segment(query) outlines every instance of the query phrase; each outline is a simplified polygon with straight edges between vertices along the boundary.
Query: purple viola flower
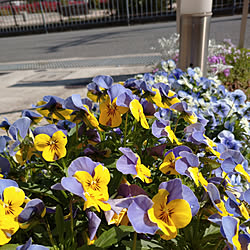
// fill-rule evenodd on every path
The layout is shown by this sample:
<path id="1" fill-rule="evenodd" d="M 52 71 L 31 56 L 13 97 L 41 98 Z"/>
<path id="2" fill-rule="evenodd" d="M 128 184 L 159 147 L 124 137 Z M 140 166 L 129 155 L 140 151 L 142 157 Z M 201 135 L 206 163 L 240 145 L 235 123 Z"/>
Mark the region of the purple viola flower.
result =
<path id="1" fill-rule="evenodd" d="M 43 246 L 42 245 L 32 244 L 32 240 L 30 237 L 29 240 L 23 245 L 18 246 L 16 249 L 17 250 L 49 250 L 50 248 Z"/>
<path id="2" fill-rule="evenodd" d="M 129 105 L 132 100 L 135 99 L 135 96 L 133 95 L 131 90 L 130 89 L 126 89 L 124 92 L 119 95 L 119 98 L 117 98 L 116 103 L 117 106 L 120 106 L 129 108 Z"/>
<path id="3" fill-rule="evenodd" d="M 50 95 L 43 97 L 43 101 L 47 103 L 41 105 L 35 106 L 37 105 L 31 105 L 35 108 L 41 108 L 50 110 L 59 105 L 62 105 L 64 100 L 61 98 L 56 96 Z"/>
<path id="4" fill-rule="evenodd" d="M 148 196 L 144 195 L 137 195 L 139 196 L 121 199 L 117 199 L 120 200 L 116 203 L 116 207 L 127 208 L 127 214 L 128 218 L 134 229 L 137 233 L 142 233 L 155 234 L 155 232 L 159 229 L 156 223 L 151 222 L 149 219 L 147 212 L 153 205 L 152 201 Z"/>
<path id="5" fill-rule="evenodd" d="M 230 110 L 230 109 L 229 105 L 225 102 L 221 101 L 219 101 L 213 104 L 213 109 L 214 113 L 215 113 L 221 117 L 223 118 L 227 116 Z"/>
<path id="6" fill-rule="evenodd" d="M 29 117 L 27 118 L 31 119 L 32 123 L 36 124 L 40 122 L 43 117 L 42 115 L 38 114 L 35 112 L 28 110 L 23 110 L 22 113 L 22 117 Z"/>
<path id="7" fill-rule="evenodd" d="M 88 228 L 90 241 L 92 241 L 93 240 L 95 236 L 99 226 L 101 222 L 101 219 L 93 212 L 89 209 L 87 209 L 86 212 L 88 219 L 89 223 L 88 224 Z"/>
<path id="8" fill-rule="evenodd" d="M 170 121 L 162 119 L 159 114 L 159 112 L 156 112 L 154 116 L 159 120 L 155 120 L 153 124 L 152 125 L 152 133 L 155 137 L 159 138 L 163 137 L 167 137 L 168 135 L 167 131 L 165 130 L 166 126 L 170 126 Z"/>
<path id="9" fill-rule="evenodd" d="M 8 172 L 9 174 L 10 168 L 10 163 L 8 159 L 6 158 L 4 158 L 0 156 L 0 177 L 1 175 L 1 174 L 5 176 L 7 176 Z"/>
<path id="10" fill-rule="evenodd" d="M 181 152 L 186 151 L 190 153 L 192 153 L 192 150 L 186 146 L 178 146 L 166 152 L 165 155 L 164 159 L 162 164 L 160 165 L 159 170 L 165 174 L 174 174 L 178 175 L 179 174 L 175 169 L 175 164 L 178 159 L 181 158 L 180 153 Z"/>
<path id="11" fill-rule="evenodd" d="M 92 82 L 96 84 L 97 86 L 105 89 L 109 89 L 112 86 L 113 82 L 113 78 L 111 76 L 105 75 L 99 75 L 95 77 L 92 80 Z M 88 84 L 88 88 L 89 90 L 89 86 Z"/>
<path id="12" fill-rule="evenodd" d="M 119 150 L 124 154 L 118 160 L 116 166 L 117 166 L 117 170 L 123 173 L 124 174 L 131 174 L 136 175 L 137 173 L 136 169 L 136 165 L 138 160 L 138 158 L 133 151 L 129 148 L 124 148 L 120 147 Z"/>
<path id="13" fill-rule="evenodd" d="M 147 195 L 147 193 L 140 187 L 134 184 L 129 185 L 125 183 L 124 184 L 120 184 L 120 185 L 117 192 L 119 197 L 125 197 L 123 198 L 130 197 L 134 197 L 140 195 Z"/>
<path id="14" fill-rule="evenodd" d="M 198 157 L 192 153 L 187 151 L 182 151 L 178 154 L 182 157 L 181 158 L 177 160 L 175 164 L 175 168 L 178 173 L 182 175 L 185 175 L 191 178 L 191 177 L 190 173 L 188 169 L 191 167 L 191 168 L 198 167 L 200 163 Z"/>
<path id="15" fill-rule="evenodd" d="M 128 90 L 123 86 L 120 84 L 116 84 L 112 86 L 108 89 L 107 94 L 108 94 L 110 98 L 110 102 L 112 103 L 115 98 L 119 99 L 119 95 L 120 95 L 124 93 L 130 91 Z"/>
<path id="16" fill-rule="evenodd" d="M 29 223 L 34 220 L 39 219 L 44 217 L 46 212 L 46 208 L 44 202 L 41 200 L 36 198 L 31 200 L 27 203 L 22 211 L 18 216 L 18 222 L 21 223 Z"/>
<path id="17" fill-rule="evenodd" d="M 22 117 L 24 118 L 20 118 L 16 121 L 10 126 L 9 131 L 10 135 L 12 136 L 15 141 L 11 146 L 9 151 L 11 156 L 13 156 L 17 153 L 16 149 L 21 143 L 20 139 L 21 140 L 24 139 L 30 130 L 31 120 L 27 117 Z"/>
<path id="18" fill-rule="evenodd" d="M 0 199 L 3 199 L 3 193 L 4 189 L 11 186 L 16 187 L 18 187 L 18 185 L 15 181 L 8 179 L 0 179 Z"/>
<path id="19" fill-rule="evenodd" d="M 188 111 L 188 106 L 186 102 L 182 101 L 183 102 L 176 103 L 170 106 L 171 109 L 174 109 L 180 112 L 182 112 L 190 116 L 194 113 L 193 112 L 189 110 Z"/>
<path id="20" fill-rule="evenodd" d="M 148 102 L 147 100 L 143 99 L 141 101 L 142 108 L 143 106 L 143 111 L 146 117 L 152 117 L 155 113 L 155 108 L 152 102 Z"/>
<path id="21" fill-rule="evenodd" d="M 11 122 L 10 124 L 7 118 L 3 118 L 5 119 L 0 123 L 0 128 L 4 130 L 8 131 L 10 126 L 11 126 Z"/>
<path id="22" fill-rule="evenodd" d="M 238 150 L 240 149 L 242 145 L 241 145 L 240 141 L 236 140 L 235 139 L 234 134 L 227 130 L 225 130 L 221 131 L 218 135 L 218 139 L 219 138 L 221 143 L 225 145 L 228 149 Z"/>
<path id="23" fill-rule="evenodd" d="M 207 187 L 207 192 L 214 206 L 218 211 L 221 215 L 228 215 L 228 212 L 226 210 L 225 205 L 223 200 L 221 200 L 220 193 L 217 187 L 212 183 L 208 183 L 206 189 Z"/>
<path id="24" fill-rule="evenodd" d="M 248 173 L 246 172 L 247 168 L 247 160 L 245 160 L 245 159 L 239 151 L 228 149 L 230 150 L 227 150 L 223 153 L 221 155 L 221 159 L 224 159 L 223 163 L 222 161 L 221 167 L 225 173 L 238 173 L 242 174 L 250 183 L 250 178 Z"/>
<path id="25" fill-rule="evenodd" d="M 75 110 L 73 111 L 78 111 L 82 110 L 88 113 L 88 109 L 82 105 L 87 105 L 90 110 L 92 106 L 92 102 L 88 98 L 82 99 L 81 100 L 81 96 L 79 94 L 75 94 L 67 98 L 63 101 L 62 107 L 66 109 Z"/>
<path id="26" fill-rule="evenodd" d="M 223 216 L 222 218 L 221 231 L 223 236 L 224 234 L 226 238 L 229 243 L 233 245 L 236 249 L 241 249 L 241 245 L 239 241 L 239 221 L 240 223 L 239 219 L 237 219 L 231 216 Z"/>
<path id="27" fill-rule="evenodd" d="M 27 117 L 22 117 L 24 118 L 20 118 L 16 121 L 10 126 L 9 131 L 10 135 L 12 136 L 14 140 L 18 140 L 18 133 L 23 140 L 26 136 L 29 130 L 30 124 L 31 124 L 31 120 Z"/>
<path id="28" fill-rule="evenodd" d="M 54 133 L 60 130 L 67 136 L 67 130 L 64 129 L 64 130 L 59 129 L 57 125 L 53 124 L 48 124 L 50 125 L 47 125 L 35 128 L 33 132 L 34 136 L 36 136 L 40 134 L 46 134 L 50 136 L 51 137 L 52 137 Z"/>
<path id="29" fill-rule="evenodd" d="M 200 206 L 197 198 L 194 194 L 192 190 L 188 187 L 186 185 L 182 184 L 181 179 L 177 179 L 174 179 L 167 182 L 163 182 L 159 185 L 159 189 L 166 189 L 169 193 L 168 198 L 168 202 L 170 202 L 172 200 L 178 199 L 182 199 L 186 200 L 189 204 L 191 209 L 192 215 L 193 216 L 195 216 L 199 210 Z"/>

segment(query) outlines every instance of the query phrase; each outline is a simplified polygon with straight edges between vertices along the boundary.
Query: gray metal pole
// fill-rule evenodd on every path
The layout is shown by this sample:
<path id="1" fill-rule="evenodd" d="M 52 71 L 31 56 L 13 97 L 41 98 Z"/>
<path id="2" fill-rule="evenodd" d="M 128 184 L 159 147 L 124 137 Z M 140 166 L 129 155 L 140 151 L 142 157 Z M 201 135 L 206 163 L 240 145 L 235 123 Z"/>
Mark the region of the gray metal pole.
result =
<path id="1" fill-rule="evenodd" d="M 208 44 L 210 28 L 210 22 L 212 13 L 205 13 L 203 14 L 185 14 L 181 15 L 180 20 L 180 47 L 178 67 L 185 71 L 189 67 L 200 67 L 204 77 L 207 73 L 207 64 Z"/>
<path id="2" fill-rule="evenodd" d="M 180 8 L 181 0 L 176 0 L 177 7 L 176 8 L 176 24 L 177 34 L 180 34 Z"/>
<path id="3" fill-rule="evenodd" d="M 240 34 L 239 44 L 239 48 L 243 48 L 244 46 L 245 35 L 247 22 L 248 10 L 249 2 L 248 0 L 244 0 L 243 6 L 243 10 L 241 23 Z"/>

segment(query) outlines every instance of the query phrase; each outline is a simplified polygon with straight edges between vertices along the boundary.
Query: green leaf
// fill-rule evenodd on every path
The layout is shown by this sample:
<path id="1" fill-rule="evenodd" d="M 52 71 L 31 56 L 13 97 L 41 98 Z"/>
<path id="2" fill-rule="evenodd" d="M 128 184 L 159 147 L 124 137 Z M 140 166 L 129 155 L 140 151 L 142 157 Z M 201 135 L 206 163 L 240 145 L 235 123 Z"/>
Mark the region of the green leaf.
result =
<path id="1" fill-rule="evenodd" d="M 8 245 L 1 246 L 1 250 L 16 250 L 17 247 L 21 245 L 17 244 L 6 244 Z"/>
<path id="2" fill-rule="evenodd" d="M 153 240 L 149 241 L 143 240 L 137 240 L 136 243 L 136 249 L 145 250 L 155 249 L 156 250 L 164 249 L 164 247 L 158 244 L 158 242 Z M 126 249 L 132 249 L 133 245 L 133 241 L 127 241 L 123 240 L 122 243 L 125 247 L 126 245 Z"/>
<path id="3" fill-rule="evenodd" d="M 62 209 L 60 205 L 57 205 L 56 208 L 55 220 L 56 222 L 56 228 L 59 238 L 59 242 L 63 244 L 64 240 L 64 218 Z"/>
<path id="4" fill-rule="evenodd" d="M 107 231 L 101 234 L 95 242 L 94 245 L 98 247 L 106 248 L 111 246 L 114 244 L 115 244 L 130 233 L 135 231 L 134 230 L 133 227 L 129 226 L 122 226 L 118 227 L 113 227 Z"/>

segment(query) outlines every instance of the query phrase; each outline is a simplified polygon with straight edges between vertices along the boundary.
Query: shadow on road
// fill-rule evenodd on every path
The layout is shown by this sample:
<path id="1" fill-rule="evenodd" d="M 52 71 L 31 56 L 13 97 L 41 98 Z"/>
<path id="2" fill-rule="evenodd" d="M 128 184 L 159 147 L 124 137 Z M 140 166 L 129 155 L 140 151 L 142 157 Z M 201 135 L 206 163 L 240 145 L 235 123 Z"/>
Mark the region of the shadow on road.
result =
<path id="1" fill-rule="evenodd" d="M 13 85 L 12 85 L 7 88 L 24 87 L 50 87 L 61 86 L 65 86 L 65 88 L 80 88 L 85 87 L 91 82 L 92 82 L 93 77 L 89 77 L 91 78 L 86 78 L 70 79 L 51 81 L 38 81 L 28 82 L 30 81 L 24 82 L 22 81 Z M 135 74 L 123 74 L 125 75 L 120 75 L 112 76 L 114 82 L 124 81 L 124 79 L 133 78 L 134 78 Z"/>

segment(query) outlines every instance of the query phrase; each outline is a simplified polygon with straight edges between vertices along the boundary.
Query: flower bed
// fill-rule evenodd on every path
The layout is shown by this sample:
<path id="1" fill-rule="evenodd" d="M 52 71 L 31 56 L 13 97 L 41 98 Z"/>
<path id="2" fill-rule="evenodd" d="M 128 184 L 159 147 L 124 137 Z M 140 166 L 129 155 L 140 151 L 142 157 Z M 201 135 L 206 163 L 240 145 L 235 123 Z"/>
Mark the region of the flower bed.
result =
<path id="1" fill-rule="evenodd" d="M 249 104 L 244 93 L 239 90 L 229 93 L 216 77 L 210 78 L 201 77 L 199 69 L 188 69 L 186 73 L 178 69 L 173 61 L 162 61 L 161 68 L 152 73 L 137 76 L 115 84 L 110 76 L 96 76 L 88 86 L 88 99 L 76 94 L 64 99 L 54 96 L 46 96 L 34 106 L 37 112 L 26 110 L 22 112 L 22 117 L 12 124 L 6 120 L 1 123 L 0 127 L 6 130 L 7 134 L 0 137 L 1 166 L 0 193 L 0 244 L 3 249 L 20 249 L 22 244 L 26 250 L 34 246 L 44 249 L 176 249 L 221 249 L 225 247 L 239 249 L 247 248 L 250 242 L 248 227 L 250 194 L 248 161 L 249 155 Z M 39 126 L 42 119 L 48 121 L 47 125 Z"/>

